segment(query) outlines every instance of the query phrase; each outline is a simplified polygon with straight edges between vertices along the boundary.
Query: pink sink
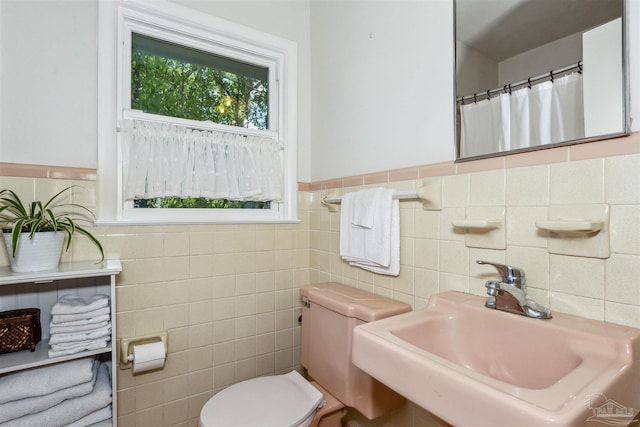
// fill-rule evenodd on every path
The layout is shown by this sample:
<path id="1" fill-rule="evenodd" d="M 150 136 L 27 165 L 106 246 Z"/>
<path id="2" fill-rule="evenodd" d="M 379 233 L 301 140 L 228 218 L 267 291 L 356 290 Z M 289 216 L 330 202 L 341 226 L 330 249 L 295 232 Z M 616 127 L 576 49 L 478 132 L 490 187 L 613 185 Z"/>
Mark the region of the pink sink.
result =
<path id="1" fill-rule="evenodd" d="M 640 330 L 619 325 L 553 312 L 553 319 L 533 319 L 484 307 L 485 298 L 458 292 L 446 292 L 432 296 L 425 309 L 361 325 L 354 330 L 353 361 L 355 365 L 438 417 L 455 426 L 570 426 L 627 425 L 640 410 Z"/>

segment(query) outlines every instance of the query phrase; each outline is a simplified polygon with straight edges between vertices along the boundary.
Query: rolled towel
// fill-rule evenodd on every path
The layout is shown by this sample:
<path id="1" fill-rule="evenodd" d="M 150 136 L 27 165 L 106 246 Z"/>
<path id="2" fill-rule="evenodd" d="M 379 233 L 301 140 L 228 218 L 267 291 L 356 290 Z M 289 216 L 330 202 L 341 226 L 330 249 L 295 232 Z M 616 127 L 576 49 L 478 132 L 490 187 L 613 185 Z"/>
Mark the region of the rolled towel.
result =
<path id="1" fill-rule="evenodd" d="M 51 345 L 55 344 L 68 343 L 80 342 L 99 339 L 110 335 L 111 331 L 111 324 L 109 323 L 108 325 L 101 328 L 88 331 L 64 334 L 57 333 L 50 336 L 49 343 Z"/>
<path id="2" fill-rule="evenodd" d="M 77 421 L 92 413 L 109 405 L 112 403 L 112 396 L 111 381 L 108 369 L 105 365 L 101 364 L 99 369 L 95 386 L 92 392 L 83 396 L 66 400 L 61 403 L 46 410 L 9 421 L 2 427 L 31 427 L 36 426 L 61 427 Z"/>
<path id="3" fill-rule="evenodd" d="M 79 420 L 67 425 L 66 427 L 84 427 L 89 426 L 108 419 L 112 418 L 112 404 L 107 406 L 84 417 Z"/>
<path id="4" fill-rule="evenodd" d="M 52 324 L 59 324 L 67 322 L 82 320 L 86 320 L 94 318 L 100 316 L 110 314 L 110 307 L 104 307 L 96 310 L 81 313 L 69 314 L 63 314 L 53 315 L 51 321 Z"/>
<path id="5" fill-rule="evenodd" d="M 61 323 L 56 323 L 50 322 L 50 328 L 58 326 L 70 327 L 107 322 L 110 320 L 110 314 L 106 314 L 98 315 L 94 317 L 87 319 L 83 319 L 72 321 L 65 321 Z"/>
<path id="6" fill-rule="evenodd" d="M 27 415 L 32 414 L 46 410 L 66 400 L 82 396 L 90 393 L 93 391 L 100 362 L 95 360 L 92 366 L 93 377 L 88 381 L 84 383 L 63 389 L 41 396 L 31 397 L 0 404 L 0 423 L 1 423 Z"/>
<path id="7" fill-rule="evenodd" d="M 51 310 L 51 315 L 68 314 L 74 314 L 94 311 L 101 308 L 109 306 L 109 295 L 98 294 L 88 297 L 73 295 L 64 295 L 54 304 Z"/>
<path id="8" fill-rule="evenodd" d="M 93 376 L 93 358 L 84 358 L 62 363 L 55 364 L 35 369 L 31 369 L 5 375 L 0 377 L 0 403 L 4 403 L 26 398 L 41 396 L 51 393 L 90 381 Z"/>
<path id="9" fill-rule="evenodd" d="M 81 325 L 70 326 L 66 326 L 68 323 L 58 324 L 54 324 L 50 327 L 49 331 L 51 335 L 60 333 L 63 334 L 82 332 L 91 331 L 104 327 L 111 323 L 107 320 L 97 323 L 85 323 Z"/>
<path id="10" fill-rule="evenodd" d="M 82 342 L 78 344 L 70 345 L 63 345 L 65 344 L 57 345 L 53 345 L 48 351 L 48 356 L 51 358 L 79 353 L 83 351 L 97 350 L 107 347 L 107 341 L 105 340 L 103 341 L 94 341 Z"/>

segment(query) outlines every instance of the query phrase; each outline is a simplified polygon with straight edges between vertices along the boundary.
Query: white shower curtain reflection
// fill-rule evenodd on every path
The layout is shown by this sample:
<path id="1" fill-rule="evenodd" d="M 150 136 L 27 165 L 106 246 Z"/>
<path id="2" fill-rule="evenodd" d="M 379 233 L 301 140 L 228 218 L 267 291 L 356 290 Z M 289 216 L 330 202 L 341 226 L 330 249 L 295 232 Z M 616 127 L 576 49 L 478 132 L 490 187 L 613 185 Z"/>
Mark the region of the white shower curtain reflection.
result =
<path id="1" fill-rule="evenodd" d="M 502 151 L 521 149 L 577 139 L 584 137 L 584 115 L 582 81 L 582 74 L 574 73 L 532 86 L 531 89 L 527 87 L 487 99 L 461 106 L 461 157 L 479 156 Z"/>
<path id="2" fill-rule="evenodd" d="M 510 97 L 510 109 L 508 114 L 510 125 L 510 141 L 509 150 L 512 150 L 531 146 L 530 137 L 531 120 L 529 96 L 529 88 L 514 91 L 512 94 L 506 95 Z M 470 140 L 469 143 L 474 144 Z"/>
<path id="3" fill-rule="evenodd" d="M 270 138 L 213 131 L 200 131 L 181 126 L 132 119 L 122 133 L 123 181 L 125 200 L 165 197 L 196 197 L 259 201 L 276 201 L 282 198 L 282 181 L 281 152 L 279 142 Z"/>
<path id="4" fill-rule="evenodd" d="M 582 74 L 576 73 L 564 76 L 555 80 L 554 84 L 553 99 L 551 118 L 552 140 L 556 142 L 561 141 L 568 141 L 585 138 L 584 108 Z"/>
<path id="5" fill-rule="evenodd" d="M 462 155 L 465 157 L 480 155 L 486 153 L 501 151 L 501 139 L 502 129 L 501 106 L 499 98 L 491 98 L 491 99 L 461 106 L 461 127 L 462 141 L 473 141 L 473 144 L 462 144 L 463 150 Z"/>

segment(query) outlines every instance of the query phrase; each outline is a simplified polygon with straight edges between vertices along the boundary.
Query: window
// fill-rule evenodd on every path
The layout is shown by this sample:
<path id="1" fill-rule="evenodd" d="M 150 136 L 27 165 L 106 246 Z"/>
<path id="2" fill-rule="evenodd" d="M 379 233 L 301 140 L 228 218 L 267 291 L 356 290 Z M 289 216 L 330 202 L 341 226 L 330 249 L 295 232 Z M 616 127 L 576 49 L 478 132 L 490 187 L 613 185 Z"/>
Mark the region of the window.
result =
<path id="1" fill-rule="evenodd" d="M 159 10 L 156 4 L 128 0 L 120 2 L 100 1 L 99 64 L 99 108 L 98 219 L 100 223 L 279 222 L 297 221 L 295 157 L 295 44 L 290 42 L 177 5 L 161 3 Z M 108 65 L 110 56 L 117 62 L 115 70 Z"/>
<path id="2" fill-rule="evenodd" d="M 131 37 L 131 82 L 130 103 L 132 109 L 169 117 L 211 122 L 230 126 L 263 130 L 268 128 L 269 107 L 268 84 L 269 69 L 218 55 L 193 49 L 142 35 L 132 32 Z M 270 208 L 271 200 L 250 201 L 207 198 L 190 194 L 183 198 L 175 194 L 169 197 L 133 198 L 133 209 L 144 208 L 261 209 Z"/>
<path id="3" fill-rule="evenodd" d="M 233 126 L 256 129 L 268 129 L 269 103 L 269 69 L 264 66 L 259 66 L 206 52 L 200 51 L 138 34 L 132 32 L 131 73 L 131 109 L 168 116 L 194 120 L 206 121 Z"/>

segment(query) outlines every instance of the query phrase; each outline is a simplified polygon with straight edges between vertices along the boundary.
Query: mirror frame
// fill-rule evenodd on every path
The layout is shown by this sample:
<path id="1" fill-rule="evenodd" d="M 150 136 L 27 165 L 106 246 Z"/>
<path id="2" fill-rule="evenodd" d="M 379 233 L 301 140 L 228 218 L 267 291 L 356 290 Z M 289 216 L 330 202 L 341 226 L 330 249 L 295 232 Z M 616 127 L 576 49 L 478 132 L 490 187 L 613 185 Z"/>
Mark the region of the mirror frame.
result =
<path id="1" fill-rule="evenodd" d="M 623 93 L 622 100 L 622 110 L 623 122 L 621 131 L 612 134 L 600 135 L 573 140 L 518 149 L 495 152 L 476 156 L 464 157 L 460 157 L 461 149 L 461 142 L 459 136 L 458 129 L 460 122 L 458 111 L 457 96 L 457 19 L 456 14 L 457 0 L 453 0 L 453 49 L 454 53 L 453 70 L 453 99 L 454 133 L 455 163 L 471 161 L 489 158 L 506 156 L 513 154 L 536 151 L 558 147 L 574 145 L 610 139 L 625 137 L 630 135 L 630 100 L 629 77 L 628 26 L 629 4 L 629 0 L 620 0 L 622 4 L 622 88 Z"/>

